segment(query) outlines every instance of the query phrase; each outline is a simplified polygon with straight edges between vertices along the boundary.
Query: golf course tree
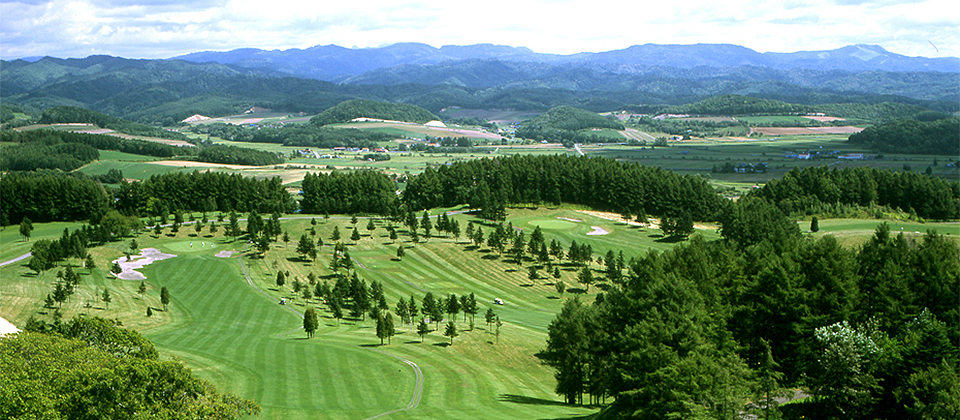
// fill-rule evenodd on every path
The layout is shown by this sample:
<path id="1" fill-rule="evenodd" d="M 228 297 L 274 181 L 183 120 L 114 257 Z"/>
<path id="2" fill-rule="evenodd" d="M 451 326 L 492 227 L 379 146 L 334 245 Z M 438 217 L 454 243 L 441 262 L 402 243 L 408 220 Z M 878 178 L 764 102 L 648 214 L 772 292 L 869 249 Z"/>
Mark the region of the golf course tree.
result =
<path id="1" fill-rule="evenodd" d="M 141 281 L 141 282 L 138 288 L 138 294 L 143 295 L 146 293 L 147 289 L 144 281 Z"/>
<path id="2" fill-rule="evenodd" d="M 168 290 L 166 286 L 161 287 L 160 296 L 161 304 L 163 305 L 165 313 L 168 309 L 168 305 L 170 302 L 170 295 Z"/>
<path id="3" fill-rule="evenodd" d="M 421 222 L 420 220 L 420 225 L 424 231 L 425 239 L 430 237 L 433 226 L 429 216 L 429 213 L 425 210 L 422 215 Z"/>
<path id="4" fill-rule="evenodd" d="M 319 323 L 317 314 L 314 308 L 310 307 L 304 312 L 303 327 L 306 333 L 308 338 L 313 338 L 317 329 L 318 329 Z"/>
<path id="5" fill-rule="evenodd" d="M 383 340 L 387 339 L 389 344 L 390 339 L 395 333 L 395 329 L 393 315 L 388 312 L 378 312 L 376 328 L 376 335 L 381 341 L 381 345 L 384 345 Z"/>
<path id="6" fill-rule="evenodd" d="M 455 320 L 461 309 L 460 301 L 455 294 L 450 294 L 445 302 L 445 311 L 449 316 L 451 321 Z"/>
<path id="7" fill-rule="evenodd" d="M 443 335 L 450 338 L 450 344 L 453 345 L 453 339 L 459 335 L 456 325 L 452 319 L 446 325 Z"/>
<path id="8" fill-rule="evenodd" d="M 535 355 L 546 365 L 552 367 L 556 370 L 555 377 L 557 381 L 556 392 L 563 397 L 568 404 L 582 404 L 588 378 L 587 373 L 589 368 L 588 337 L 588 331 L 593 318 L 592 307 L 584 306 L 578 297 L 564 301 L 560 312 L 548 327 L 548 335 L 546 348 Z"/>
<path id="9" fill-rule="evenodd" d="M 283 270 L 278 270 L 275 281 L 278 288 L 282 289 L 286 282 L 286 276 Z"/>
<path id="10" fill-rule="evenodd" d="M 229 214 L 229 223 L 226 234 L 233 237 L 235 241 L 242 233 L 239 223 L 239 216 L 235 211 L 231 210 Z"/>
<path id="11" fill-rule="evenodd" d="M 51 324 L 35 321 L 27 323 L 21 333 L 0 339 L 0 384 L 5 393 L 17 398 L 3 398 L 0 405 L 5 418 L 147 418 L 161 420 L 196 418 L 224 420 L 258 415 L 261 409 L 255 402 L 218 392 L 211 384 L 194 377 L 189 369 L 180 361 L 161 360 L 153 344 L 135 331 L 122 328 L 118 322 L 96 317 L 76 317 L 69 321 Z"/>
<path id="12" fill-rule="evenodd" d="M 296 250 L 297 254 L 301 256 L 301 259 L 307 259 L 312 255 L 316 256 L 316 250 L 315 245 L 312 239 L 305 234 L 302 234 L 298 242 Z"/>
<path id="13" fill-rule="evenodd" d="M 25 241 L 29 240 L 31 235 L 34 228 L 33 224 L 28 217 L 23 217 L 19 226 L 19 231 L 20 235 L 23 239 Z"/>
<path id="14" fill-rule="evenodd" d="M 354 228 L 352 231 L 351 236 L 351 240 L 356 244 L 361 238 L 361 234 L 360 234 L 358 229 Z"/>
<path id="15" fill-rule="evenodd" d="M 421 340 L 421 344 L 423 341 L 425 336 L 431 332 L 431 330 L 424 319 L 421 319 L 417 327 L 417 334 L 420 336 Z"/>
<path id="16" fill-rule="evenodd" d="M 485 314 L 485 322 L 487 325 L 487 330 L 489 331 L 491 327 L 490 327 L 495 321 L 497 316 L 496 315 L 493 309 L 494 308 L 488 308 L 488 309 Z"/>
<path id="17" fill-rule="evenodd" d="M 811 220 L 810 227 L 810 231 L 814 233 L 819 232 L 819 221 L 817 216 L 813 216 Z"/>
<path id="18" fill-rule="evenodd" d="M 105 303 L 106 309 L 109 309 L 109 305 L 112 300 L 112 298 L 107 288 L 104 288 L 104 290 L 101 296 L 101 300 Z M 60 285 L 58 282 L 58 286 Z M 60 302 L 61 304 L 62 306 L 62 302 Z M 56 295 L 55 298 L 56 300 Z"/>
<path id="19" fill-rule="evenodd" d="M 558 279 L 555 282 L 555 287 L 557 292 L 560 296 L 562 298 L 564 293 L 566 289 L 566 285 L 562 280 Z"/>

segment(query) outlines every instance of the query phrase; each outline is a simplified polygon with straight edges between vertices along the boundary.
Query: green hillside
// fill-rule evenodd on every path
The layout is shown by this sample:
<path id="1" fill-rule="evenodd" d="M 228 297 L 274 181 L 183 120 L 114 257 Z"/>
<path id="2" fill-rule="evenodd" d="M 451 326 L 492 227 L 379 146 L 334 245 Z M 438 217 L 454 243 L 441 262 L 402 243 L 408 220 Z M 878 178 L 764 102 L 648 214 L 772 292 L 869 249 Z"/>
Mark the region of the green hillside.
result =
<path id="1" fill-rule="evenodd" d="M 391 103 L 360 99 L 346 101 L 326 110 L 317 116 L 311 119 L 311 123 L 322 126 L 332 124 L 348 122 L 357 118 L 367 118 L 422 123 L 440 119 L 425 109 L 415 105 L 396 103 Z"/>

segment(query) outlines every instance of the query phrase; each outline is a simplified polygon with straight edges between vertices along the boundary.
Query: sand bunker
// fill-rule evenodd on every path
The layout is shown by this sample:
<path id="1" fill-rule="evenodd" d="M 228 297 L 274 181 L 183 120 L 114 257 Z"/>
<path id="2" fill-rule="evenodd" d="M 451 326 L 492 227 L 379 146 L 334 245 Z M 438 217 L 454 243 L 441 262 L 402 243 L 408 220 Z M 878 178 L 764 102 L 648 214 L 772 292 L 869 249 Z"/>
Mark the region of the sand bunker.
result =
<path id="1" fill-rule="evenodd" d="M 565 217 L 557 217 L 557 219 L 564 220 L 572 222 L 580 222 L 583 220 L 569 218 Z"/>
<path id="2" fill-rule="evenodd" d="M 216 254 L 215 253 L 215 257 L 222 258 L 228 258 L 232 257 L 233 254 L 238 252 L 240 251 L 221 251 Z"/>
<path id="3" fill-rule="evenodd" d="M 152 248 L 146 248 L 141 250 L 141 254 L 136 256 L 131 256 L 129 261 L 124 257 L 112 262 L 119 264 L 122 272 L 114 276 L 124 280 L 142 280 L 147 279 L 142 273 L 135 271 L 153 262 L 175 257 L 177 255 L 161 253 L 158 249 Z"/>
<path id="4" fill-rule="evenodd" d="M 4 319 L 5 318 L 0 317 L 0 337 L 1 337 L 7 334 L 12 334 L 16 333 L 20 331 L 16 326 Z"/>
<path id="5" fill-rule="evenodd" d="M 590 226 L 593 230 L 589 232 L 585 234 L 589 236 L 606 235 L 610 233 L 609 232 L 601 227 L 597 226 Z"/>

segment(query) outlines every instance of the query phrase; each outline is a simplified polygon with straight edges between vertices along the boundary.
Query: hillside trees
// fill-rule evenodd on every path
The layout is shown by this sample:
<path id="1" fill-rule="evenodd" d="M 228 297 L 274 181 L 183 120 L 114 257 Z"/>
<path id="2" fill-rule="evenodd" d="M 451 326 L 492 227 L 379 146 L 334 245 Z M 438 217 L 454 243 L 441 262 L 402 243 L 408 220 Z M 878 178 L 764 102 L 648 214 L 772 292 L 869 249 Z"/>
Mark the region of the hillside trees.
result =
<path id="1" fill-rule="evenodd" d="M 397 210 L 396 186 L 386 175 L 371 171 L 335 171 L 328 174 L 306 174 L 302 183 L 303 197 L 300 206 L 303 212 L 317 214 L 342 213 L 340 214 L 367 213 L 390 215 Z"/>
<path id="2" fill-rule="evenodd" d="M 858 249 L 843 249 L 833 236 L 801 241 L 794 235 L 749 234 L 750 240 L 707 242 L 697 238 L 663 253 L 651 252 L 628 263 L 629 273 L 621 282 L 614 282 L 591 306 L 569 299 L 548 329 L 547 347 L 537 355 L 544 363 L 556 369 L 557 392 L 569 402 L 580 402 L 584 393 L 595 399 L 612 396 L 614 410 L 632 418 L 700 417 L 735 418 L 752 396 L 761 391 L 768 402 L 762 408 L 775 411 L 768 398 L 782 384 L 796 384 L 804 376 L 831 413 L 860 413 L 856 416 L 904 418 L 908 413 L 957 411 L 933 388 L 907 392 L 911 384 L 941 383 L 947 389 L 960 389 L 955 367 L 960 349 L 956 346 L 960 300 L 955 294 L 934 291 L 960 289 L 960 265 L 957 244 L 931 231 L 917 242 L 902 235 L 892 237 L 886 225 L 878 227 L 875 237 Z M 758 366 L 760 383 L 753 386 L 749 366 Z M 858 335 L 871 338 L 874 348 L 863 347 Z M 770 213 L 758 212 L 756 222 Z"/>
<path id="3" fill-rule="evenodd" d="M 960 118 L 953 117 L 931 121 L 921 121 L 909 119 L 896 120 L 879 125 L 867 127 L 863 131 L 850 135 L 848 142 L 882 152 L 889 153 L 924 154 L 950 155 L 957 156 L 960 152 Z"/>
<path id="4" fill-rule="evenodd" d="M 137 333 L 100 318 L 76 318 L 71 321 L 49 325 L 29 323 L 34 328 L 0 340 L 0 385 L 11 398 L 0 399 L 0 413 L 9 418 L 128 418 L 147 417 L 157 419 L 207 418 L 212 419 L 229 419 L 259 414 L 260 408 L 256 403 L 216 391 L 212 385 L 195 378 L 181 362 L 160 360 L 152 344 Z"/>
<path id="5" fill-rule="evenodd" d="M 960 217 L 960 184 L 912 172 L 901 172 L 865 167 L 842 169 L 831 169 L 823 167 L 794 168 L 780 179 L 772 179 L 763 187 L 751 192 L 750 196 L 762 197 L 774 204 L 786 214 L 793 215 L 813 214 L 830 205 L 836 204 L 865 206 L 878 205 L 905 211 L 912 208 L 919 217 L 942 220 Z"/>
<path id="6" fill-rule="evenodd" d="M 716 220 L 725 204 L 706 182 L 696 177 L 683 176 L 657 168 L 617 162 L 609 159 L 577 157 L 516 155 L 503 158 L 470 160 L 443 166 L 437 169 L 429 168 L 409 181 L 402 198 L 408 208 L 450 207 L 466 203 L 483 211 L 483 217 L 498 220 L 505 215 L 503 207 L 509 203 L 532 203 L 561 202 L 586 205 L 594 208 L 615 211 L 623 209 L 643 209 L 654 214 L 663 214 L 686 210 L 694 220 Z"/>
<path id="7" fill-rule="evenodd" d="M 234 174 L 195 171 L 190 173 L 173 172 L 161 175 L 154 175 L 141 182 L 121 183 L 120 188 L 116 193 L 117 200 L 114 207 L 126 214 L 135 214 L 156 215 L 151 213 L 151 200 L 169 209 L 179 209 L 185 211 L 206 211 L 213 204 L 221 211 L 235 211 L 246 212 L 254 210 L 263 213 L 274 212 L 289 213 L 293 211 L 295 206 L 294 200 L 282 185 L 279 177 L 260 179 Z"/>
<path id="8" fill-rule="evenodd" d="M 324 111 L 310 120 L 311 123 L 320 126 L 331 124 L 347 122 L 357 118 L 367 118 L 422 123 L 440 119 L 427 110 L 415 105 L 399 103 L 391 103 L 360 99 L 355 99 L 342 102 L 335 106 Z"/>
<path id="9" fill-rule="evenodd" d="M 283 159 L 275 153 L 234 146 L 222 145 L 213 145 L 201 149 L 198 155 L 199 160 L 205 162 L 238 165 L 249 165 L 254 166 L 275 165 L 283 162 Z"/>
<path id="10" fill-rule="evenodd" d="M 110 208 L 109 196 L 104 187 L 94 180 L 75 177 L 63 174 L 47 173 L 30 174 L 26 173 L 11 173 L 0 176 L 0 189 L 3 193 L 0 197 L 0 211 L 10 222 L 19 223 L 25 216 L 34 222 L 89 220 L 98 221 Z"/>

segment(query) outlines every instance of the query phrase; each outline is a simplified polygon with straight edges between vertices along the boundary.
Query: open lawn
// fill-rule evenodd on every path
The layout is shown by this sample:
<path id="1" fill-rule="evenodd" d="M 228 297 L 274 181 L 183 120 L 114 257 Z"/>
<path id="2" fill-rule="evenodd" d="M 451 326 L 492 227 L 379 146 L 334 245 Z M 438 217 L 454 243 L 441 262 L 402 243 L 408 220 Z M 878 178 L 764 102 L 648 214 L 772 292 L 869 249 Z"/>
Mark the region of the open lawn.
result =
<path id="1" fill-rule="evenodd" d="M 139 282 L 115 279 L 105 272 L 111 260 L 122 257 L 129 239 L 91 250 L 99 267 L 83 277 L 78 293 L 62 307 L 65 318 L 81 313 L 120 318 L 125 324 L 145 332 L 166 357 L 178 357 L 220 388 L 257 401 L 263 406 L 262 418 L 338 418 L 367 418 L 398 409 L 390 418 L 475 418 L 493 415 L 499 418 L 554 418 L 587 415 L 595 409 L 563 405 L 554 393 L 552 371 L 538 363 L 533 354 L 544 347 L 547 326 L 561 305 L 550 277 L 531 283 L 526 273 L 533 261 L 525 260 L 520 268 L 505 256 L 449 237 L 424 238 L 414 245 L 401 228 L 401 240 L 391 244 L 381 221 L 372 235 L 360 224 L 363 236 L 356 244 L 346 240 L 361 279 L 382 282 L 391 308 L 399 298 L 420 300 L 428 290 L 438 296 L 476 294 L 480 310 L 472 330 L 461 314 L 456 319 L 460 334 L 450 346 L 448 338 L 433 330 L 422 343 L 410 326 L 399 323 L 391 344 L 380 347 L 372 320 L 343 319 L 339 324 L 316 297 L 306 300 L 291 293 L 294 279 L 305 282 L 309 271 L 331 282 L 329 236 L 335 225 L 347 236 L 351 226 L 347 217 L 317 218 L 317 234 L 327 241 L 317 262 L 303 261 L 294 252 L 296 240 L 310 227 L 310 216 L 289 216 L 282 225 L 294 240 L 273 245 L 262 259 L 251 256 L 219 258 L 214 255 L 224 250 L 242 250 L 246 242 L 204 233 L 198 236 L 187 226 L 177 234 L 143 234 L 137 239 L 141 248 L 152 247 L 177 256 L 142 268 L 149 289 L 143 297 L 135 293 Z M 669 246 L 625 226 L 570 210 L 517 210 L 511 210 L 511 222 L 530 233 L 537 222 L 563 221 L 543 229 L 547 239 L 592 243 L 596 253 L 620 243 L 647 243 L 650 247 Z M 26 261 L 1 268 L 0 314 L 19 325 L 30 315 L 51 316 L 40 304 L 56 282 L 55 269 L 36 277 L 24 267 Z M 306 341 L 299 314 L 309 306 L 317 308 L 322 322 L 316 337 Z M 577 293 L 576 267 L 562 266 L 562 278 L 569 287 L 565 299 L 578 294 L 589 302 L 602 286 Z M 492 306 L 504 323 L 499 337 L 487 328 L 482 315 Z M 172 292 L 168 313 L 161 310 L 157 291 L 164 286 Z M 276 270 L 290 270 L 291 278 L 282 290 L 274 284 Z M 593 225 L 604 225 L 611 233 L 602 237 L 586 236 Z M 108 309 L 98 298 L 106 287 L 114 298 Z M 37 233 L 60 231 L 60 225 L 38 226 Z M 408 251 L 403 261 L 395 259 L 396 248 L 402 244 Z M 454 215 L 464 228 L 472 215 Z M 568 216 L 581 218 L 581 223 L 559 220 Z M 155 310 L 153 318 L 144 316 L 147 305 Z M 493 298 L 503 298 L 505 306 L 493 305 Z M 289 305 L 276 304 L 282 296 L 291 300 Z M 417 368 L 422 374 L 422 388 L 418 388 Z"/>
<path id="2" fill-rule="evenodd" d="M 533 355 L 545 346 L 547 327 L 564 300 L 577 296 L 589 303 L 606 286 L 602 281 L 587 290 L 576 282 L 579 267 L 555 261 L 568 290 L 561 299 L 546 268 L 525 257 L 519 267 L 510 257 L 444 234 L 411 242 L 405 228 L 398 226 L 399 240 L 389 240 L 384 220 L 375 220 L 376 230 L 368 232 L 365 219 L 356 225 L 362 234 L 360 241 L 345 240 L 361 280 L 381 283 L 392 311 L 398 299 L 414 296 L 419 306 L 426 291 L 440 297 L 474 293 L 479 303 L 473 329 L 460 313 L 455 319 L 460 335 L 452 341 L 435 330 L 421 340 L 412 327 L 395 319 L 397 335 L 381 347 L 373 321 L 347 317 L 338 322 L 319 297 L 304 298 L 292 292 L 294 281 L 306 283 L 311 272 L 321 281 L 334 282 L 335 273 L 329 267 L 332 251 L 330 235 L 336 226 L 345 239 L 353 227 L 347 216 L 288 215 L 281 222 L 292 241 L 274 243 L 262 258 L 247 250 L 247 242 L 203 231 L 199 236 L 188 225 L 175 235 L 167 229 L 159 238 L 148 232 L 137 237 L 140 248 L 152 247 L 177 256 L 141 268 L 148 290 L 142 297 L 136 290 L 141 282 L 116 279 L 107 272 L 110 262 L 129 252 L 129 239 L 91 249 L 97 269 L 74 268 L 83 275 L 77 294 L 62 306 L 66 318 L 82 313 L 121 319 L 126 325 L 146 333 L 165 357 L 177 357 L 219 388 L 259 402 L 263 419 L 370 418 L 389 412 L 389 418 L 568 418 L 593 414 L 596 408 L 567 406 L 554 393 L 553 371 L 539 364 Z M 539 224 L 548 243 L 555 238 L 566 247 L 573 241 L 592 245 L 594 260 L 607 252 L 623 250 L 627 259 L 652 250 L 664 250 L 676 245 L 657 229 L 624 224 L 597 213 L 566 208 L 509 208 L 508 221 L 528 237 Z M 20 326 L 32 314 L 48 319 L 53 311 L 42 307 L 42 300 L 55 284 L 57 267 L 37 276 L 25 267 L 26 260 L 0 267 L 0 315 Z M 821 234 L 837 235 L 843 243 L 852 246 L 868 240 L 879 220 L 820 220 Z M 0 232 L 4 261 L 25 251 L 35 239 L 58 237 L 64 227 L 75 229 L 78 224 L 38 224 L 31 241 L 19 243 L 15 226 Z M 892 230 L 921 231 L 932 228 L 960 239 L 960 223 L 891 223 Z M 317 261 L 305 260 L 295 253 L 296 243 L 304 233 L 313 241 L 325 239 Z M 300 314 L 309 306 L 320 314 L 320 326 L 314 339 L 305 339 Z M 488 235 L 494 225 L 467 214 L 451 213 L 464 230 L 471 221 Z M 499 337 L 483 321 L 487 308 L 493 308 L 503 322 Z M 168 287 L 172 297 L 168 312 L 161 309 L 159 288 Z M 715 227 L 705 225 L 696 231 L 707 240 L 718 239 Z M 289 271 L 288 281 L 282 289 L 275 284 L 277 271 Z M 114 298 L 108 307 L 99 298 L 106 287 Z M 541 279 L 529 280 L 529 266 L 538 266 Z M 402 245 L 407 253 L 402 260 L 396 258 L 396 249 Z M 590 263 L 597 277 L 602 277 L 601 265 Z M 153 307 L 153 317 L 145 317 L 146 307 Z M 599 228 L 608 234 L 587 235 Z M 504 300 L 504 306 L 493 304 L 495 297 Z M 809 221 L 800 221 L 802 231 L 809 227 Z M 238 252 L 225 258 L 222 251 Z M 317 235 L 307 233 L 313 225 Z M 277 304 L 284 297 L 288 305 Z"/>
<path id="3" fill-rule="evenodd" d="M 819 233 L 809 233 L 810 220 L 799 221 L 798 225 L 802 231 L 811 236 L 817 237 L 828 235 L 836 237 L 841 244 L 848 247 L 857 247 L 868 241 L 875 233 L 877 226 L 885 222 L 889 224 L 891 235 L 896 235 L 902 232 L 905 237 L 919 240 L 929 230 L 934 230 L 939 234 L 946 235 L 946 237 L 960 243 L 960 222 L 924 223 L 906 220 L 899 221 L 887 220 L 857 219 L 824 219 L 819 221 Z"/>

